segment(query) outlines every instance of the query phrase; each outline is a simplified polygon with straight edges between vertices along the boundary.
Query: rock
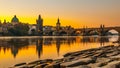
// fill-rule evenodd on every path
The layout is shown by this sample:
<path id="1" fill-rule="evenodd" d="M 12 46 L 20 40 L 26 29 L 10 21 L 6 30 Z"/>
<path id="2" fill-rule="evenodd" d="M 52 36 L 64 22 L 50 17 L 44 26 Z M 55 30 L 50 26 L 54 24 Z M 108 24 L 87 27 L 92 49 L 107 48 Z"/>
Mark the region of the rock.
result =
<path id="1" fill-rule="evenodd" d="M 51 59 L 46 59 L 46 61 L 50 63 L 54 61 Z"/>
<path id="2" fill-rule="evenodd" d="M 105 57 L 101 58 L 97 58 L 96 63 L 101 62 L 108 62 L 112 60 L 108 58 L 103 58 Z"/>
<path id="3" fill-rule="evenodd" d="M 102 67 L 108 64 L 106 63 L 108 62 L 99 62 L 97 65 L 97 67 Z"/>
<path id="4" fill-rule="evenodd" d="M 72 54 L 72 56 L 78 56 L 84 53 L 78 53 L 80 52 Z"/>
<path id="5" fill-rule="evenodd" d="M 120 55 L 116 55 L 118 56 L 114 56 L 108 57 L 111 59 L 117 58 L 120 59 Z"/>
<path id="6" fill-rule="evenodd" d="M 80 65 L 82 66 L 72 67 L 65 67 L 68 68 L 92 68 L 86 65 Z"/>
<path id="7" fill-rule="evenodd" d="M 39 63 L 43 60 L 36 60 L 38 61 L 34 61 L 27 64 L 34 64 Z"/>
<path id="8" fill-rule="evenodd" d="M 12 67 L 15 68 L 28 68 L 27 65 L 21 65 L 23 66 Z"/>
<path id="9" fill-rule="evenodd" d="M 38 65 L 33 68 L 42 68 L 44 68 L 40 65 Z M 32 68 L 34 67 L 30 67 Z"/>
<path id="10" fill-rule="evenodd" d="M 120 61 L 120 55 L 116 55 L 118 56 L 114 56 L 108 57 L 112 60 L 110 61 L 116 61 L 114 60 L 119 61 Z"/>
<path id="11" fill-rule="evenodd" d="M 27 66 L 28 68 L 32 68 L 36 66 L 37 64 L 38 63 L 34 64 L 36 63 L 32 64 L 28 64 Z"/>
<path id="12" fill-rule="evenodd" d="M 53 64 L 53 68 L 60 68 L 60 63 L 55 63 L 57 64 Z"/>
<path id="13" fill-rule="evenodd" d="M 84 54 L 79 57 L 84 58 L 90 57 L 86 54 Z"/>
<path id="14" fill-rule="evenodd" d="M 98 56 L 99 57 L 107 57 L 105 52 L 101 52 Z"/>
<path id="15" fill-rule="evenodd" d="M 84 58 L 82 59 L 81 59 L 69 62 L 62 63 L 61 66 L 72 67 L 82 65 L 84 65 L 95 62 L 96 61 L 91 58 Z"/>
<path id="16" fill-rule="evenodd" d="M 53 66 L 54 65 L 50 64 L 44 67 L 45 68 L 53 68 Z"/>
<path id="17" fill-rule="evenodd" d="M 61 68 L 59 63 L 55 63 L 57 64 L 50 64 L 44 67 L 45 68 Z"/>
<path id="18" fill-rule="evenodd" d="M 87 65 L 93 68 L 102 67 L 108 64 L 106 63 L 108 62 L 99 62 L 95 63 L 92 63 Z"/>
<path id="19" fill-rule="evenodd" d="M 45 63 L 43 64 L 37 65 L 33 68 L 43 68 L 49 64 Z"/>
<path id="20" fill-rule="evenodd" d="M 20 63 L 13 66 L 17 67 L 16 66 L 26 65 L 26 63 Z"/>
<path id="21" fill-rule="evenodd" d="M 105 56 L 110 56 L 108 57 L 118 55 L 119 53 L 115 51 L 116 52 L 109 53 Z"/>
<path id="22" fill-rule="evenodd" d="M 69 56 L 73 53 L 68 53 L 62 56 L 66 57 Z"/>
<path id="23" fill-rule="evenodd" d="M 66 66 L 60 66 L 60 68 L 66 68 Z"/>
<path id="24" fill-rule="evenodd" d="M 120 68 L 120 61 L 114 61 L 109 63 L 107 63 L 109 64 L 103 67 L 104 68 Z"/>
<path id="25" fill-rule="evenodd" d="M 62 60 L 65 62 L 71 61 L 71 60 L 75 58 L 71 56 L 67 56 L 69 57 L 66 57 Z"/>

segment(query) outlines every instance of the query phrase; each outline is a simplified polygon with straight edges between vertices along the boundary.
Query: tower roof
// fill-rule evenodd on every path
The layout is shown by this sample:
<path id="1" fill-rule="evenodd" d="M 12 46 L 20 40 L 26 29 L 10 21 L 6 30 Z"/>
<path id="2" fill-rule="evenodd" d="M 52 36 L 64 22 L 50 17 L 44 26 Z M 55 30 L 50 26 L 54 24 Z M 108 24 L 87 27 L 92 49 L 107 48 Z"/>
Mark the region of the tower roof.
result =
<path id="1" fill-rule="evenodd" d="M 57 24 L 60 24 L 60 21 L 58 17 Z"/>
<path id="2" fill-rule="evenodd" d="M 11 21 L 12 22 L 19 22 L 19 20 L 16 16 L 15 14 Z"/>
<path id="3" fill-rule="evenodd" d="M 38 19 L 41 19 L 41 15 L 40 16 L 39 14 Z"/>

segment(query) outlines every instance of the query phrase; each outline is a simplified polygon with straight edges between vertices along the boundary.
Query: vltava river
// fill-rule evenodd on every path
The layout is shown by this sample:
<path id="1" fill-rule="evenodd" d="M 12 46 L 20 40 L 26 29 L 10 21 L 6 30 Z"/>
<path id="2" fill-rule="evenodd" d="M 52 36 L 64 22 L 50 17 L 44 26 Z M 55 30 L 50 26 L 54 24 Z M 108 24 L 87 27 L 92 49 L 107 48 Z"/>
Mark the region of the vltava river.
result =
<path id="1" fill-rule="evenodd" d="M 100 47 L 108 45 L 119 45 L 119 43 L 113 43 L 119 40 L 119 36 L 113 36 L 101 37 L 97 36 L 93 37 L 95 36 L 90 37 L 74 36 L 58 36 L 60 37 L 54 36 L 44 36 L 42 37 L 0 37 L 0 68 L 6 68 L 14 65 L 15 64 L 23 62 L 29 62 L 41 59 L 58 59 L 63 57 L 63 55 L 69 52 L 71 52 L 83 50 L 87 49 Z"/>

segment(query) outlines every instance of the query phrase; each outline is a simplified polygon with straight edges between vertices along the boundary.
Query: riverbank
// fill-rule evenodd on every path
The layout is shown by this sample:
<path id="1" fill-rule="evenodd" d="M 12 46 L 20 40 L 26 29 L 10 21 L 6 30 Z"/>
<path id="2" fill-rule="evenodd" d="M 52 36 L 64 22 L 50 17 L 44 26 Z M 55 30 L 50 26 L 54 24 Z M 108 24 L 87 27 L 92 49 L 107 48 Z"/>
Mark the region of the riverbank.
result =
<path id="1" fill-rule="evenodd" d="M 24 62 L 26 63 L 23 63 L 17 64 L 10 68 L 120 68 L 120 46 L 117 46 L 111 45 L 109 46 L 105 46 L 103 47 L 90 49 L 81 51 L 74 52 L 65 54 L 64 57 L 64 58 L 54 60 L 50 59 L 43 60 L 39 60 L 28 63 Z"/>

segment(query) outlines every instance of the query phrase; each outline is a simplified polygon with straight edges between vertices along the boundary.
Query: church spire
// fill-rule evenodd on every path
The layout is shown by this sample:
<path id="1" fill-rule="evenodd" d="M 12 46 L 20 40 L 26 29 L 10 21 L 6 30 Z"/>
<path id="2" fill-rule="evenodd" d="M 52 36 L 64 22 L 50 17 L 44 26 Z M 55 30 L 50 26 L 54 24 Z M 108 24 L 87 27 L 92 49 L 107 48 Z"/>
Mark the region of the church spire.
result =
<path id="1" fill-rule="evenodd" d="M 59 17 L 58 18 L 58 22 L 60 22 Z"/>
<path id="2" fill-rule="evenodd" d="M 38 17 L 39 21 L 41 19 L 41 15 L 39 15 Z"/>
<path id="3" fill-rule="evenodd" d="M 57 24 L 60 24 L 60 20 L 58 16 Z"/>
<path id="4" fill-rule="evenodd" d="M 56 25 L 56 29 L 59 30 L 60 30 L 60 26 L 61 28 L 60 24 L 61 25 L 59 17 L 58 18 Z"/>

